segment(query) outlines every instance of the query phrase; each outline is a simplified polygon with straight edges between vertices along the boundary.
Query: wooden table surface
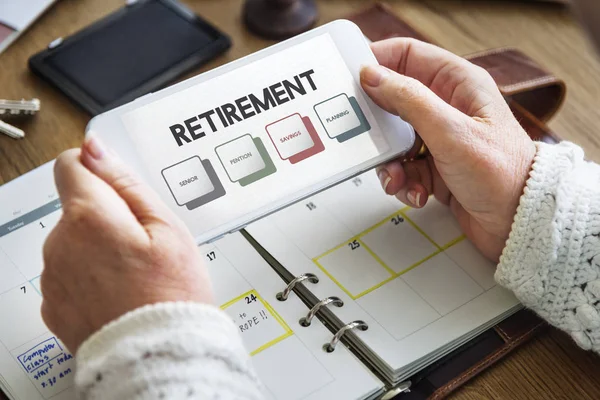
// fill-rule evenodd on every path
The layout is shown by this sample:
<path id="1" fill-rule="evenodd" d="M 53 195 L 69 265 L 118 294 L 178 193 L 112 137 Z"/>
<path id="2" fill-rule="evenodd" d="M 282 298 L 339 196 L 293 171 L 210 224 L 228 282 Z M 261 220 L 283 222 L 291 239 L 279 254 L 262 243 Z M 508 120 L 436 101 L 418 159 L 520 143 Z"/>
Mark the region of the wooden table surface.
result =
<path id="1" fill-rule="evenodd" d="M 393 8 L 439 44 L 458 54 L 465 54 L 494 47 L 511 46 L 520 48 L 567 82 L 568 96 L 565 105 L 549 125 L 562 137 L 582 145 L 590 158 L 600 163 L 600 63 L 581 30 L 566 9 L 559 6 L 511 1 L 408 0 L 391 2 Z M 54 158 L 64 150 L 81 144 L 85 126 L 90 117 L 57 91 L 33 75 L 27 68 L 27 61 L 30 56 L 46 47 L 54 38 L 71 34 L 123 5 L 124 0 L 61 0 L 52 8 L 27 32 L 0 56 L 0 98 L 38 97 L 42 102 L 42 111 L 34 118 L 19 125 L 28 133 L 25 139 L 18 141 L 0 136 L 0 185 Z M 454 394 L 453 399 L 600 399 L 600 357 L 580 350 L 562 333 L 552 330 L 524 346 L 510 357 Z M 229 34 L 233 40 L 231 51 L 188 76 L 241 57 L 272 43 L 248 34 L 240 22 L 242 0 L 184 0 L 187 5 Z M 370 1 L 358 0 L 321 0 L 319 4 L 321 15 L 319 23 L 330 21 L 366 6 Z"/>

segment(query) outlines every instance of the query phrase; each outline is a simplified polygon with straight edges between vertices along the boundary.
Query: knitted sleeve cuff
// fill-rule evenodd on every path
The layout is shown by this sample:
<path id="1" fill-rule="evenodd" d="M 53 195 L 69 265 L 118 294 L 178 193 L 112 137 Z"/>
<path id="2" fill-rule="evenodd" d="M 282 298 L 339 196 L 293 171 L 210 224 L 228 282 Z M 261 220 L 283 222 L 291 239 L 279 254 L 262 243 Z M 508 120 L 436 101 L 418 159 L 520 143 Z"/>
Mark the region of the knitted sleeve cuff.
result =
<path id="1" fill-rule="evenodd" d="M 600 165 L 584 161 L 583 151 L 575 145 L 564 142 L 557 145 L 537 143 L 537 154 L 516 214 L 510 235 L 496 271 L 495 277 L 498 283 L 513 291 L 522 303 L 533 310 L 553 325 L 569 333 L 580 347 L 600 352 Z"/>
<path id="2" fill-rule="evenodd" d="M 556 228 L 556 222 L 554 218 L 556 207 L 556 194 L 559 181 L 563 180 L 570 173 L 577 161 L 583 159 L 583 153 L 580 148 L 568 142 L 552 145 L 536 142 L 537 150 L 533 165 L 517 210 L 508 240 L 501 256 L 495 275 L 497 282 L 507 288 L 513 290 L 525 305 L 534 305 L 542 294 L 537 288 L 528 286 L 535 274 L 539 272 L 538 266 L 555 262 L 556 254 L 551 251 L 539 253 L 534 251 L 537 247 L 534 243 L 539 236 L 546 235 L 548 240 L 560 240 L 547 229 Z M 548 248 L 552 250 L 553 244 L 548 242 Z"/>
<path id="3" fill-rule="evenodd" d="M 169 392 L 169 398 L 218 398 L 233 398 L 262 399 L 262 388 L 255 374 L 247 351 L 243 345 L 237 328 L 226 314 L 214 306 L 183 302 L 149 304 L 130 312 L 103 327 L 82 344 L 76 355 L 76 368 L 75 385 L 78 398 L 83 400 L 101 398 L 123 398 L 132 399 L 163 398 Z"/>
<path id="4" fill-rule="evenodd" d="M 143 337 L 149 333 L 161 331 L 166 332 L 172 329 L 178 329 L 183 332 L 196 330 L 208 332 L 216 338 L 227 338 L 228 344 L 233 344 L 235 349 L 245 354 L 235 326 L 229 317 L 219 309 L 213 306 L 204 304 L 187 302 L 170 302 L 147 305 L 129 312 L 109 323 L 88 338 L 79 348 L 76 355 L 78 363 L 85 363 L 106 354 L 109 350 L 115 347 L 127 337 Z"/>

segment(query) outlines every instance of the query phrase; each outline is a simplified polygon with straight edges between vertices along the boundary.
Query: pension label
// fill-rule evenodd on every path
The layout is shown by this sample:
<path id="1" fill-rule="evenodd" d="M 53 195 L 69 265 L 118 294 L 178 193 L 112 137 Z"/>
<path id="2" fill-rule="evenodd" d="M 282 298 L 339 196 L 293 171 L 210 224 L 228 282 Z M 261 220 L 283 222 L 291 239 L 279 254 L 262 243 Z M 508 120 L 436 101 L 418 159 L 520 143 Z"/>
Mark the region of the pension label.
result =
<path id="1" fill-rule="evenodd" d="M 275 172 L 275 167 L 260 138 L 254 138 L 250 134 L 246 134 L 216 147 L 215 151 L 229 178 L 233 182 L 238 182 L 243 186 L 249 184 L 265 177 Z"/>

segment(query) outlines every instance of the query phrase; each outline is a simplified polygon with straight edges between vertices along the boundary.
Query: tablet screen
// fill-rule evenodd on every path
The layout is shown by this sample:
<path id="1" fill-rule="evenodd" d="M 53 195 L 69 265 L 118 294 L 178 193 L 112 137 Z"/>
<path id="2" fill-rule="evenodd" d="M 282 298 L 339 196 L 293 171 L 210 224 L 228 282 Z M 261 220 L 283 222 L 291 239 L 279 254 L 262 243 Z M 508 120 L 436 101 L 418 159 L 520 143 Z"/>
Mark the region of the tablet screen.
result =
<path id="1" fill-rule="evenodd" d="M 296 196 L 336 176 L 386 153 L 390 148 L 373 115 L 362 90 L 350 71 L 330 34 L 325 33 L 294 45 L 213 78 L 189 87 L 123 114 L 122 120 L 153 186 L 167 203 L 188 225 L 197 238 L 204 233 L 249 216 L 287 198 Z"/>
<path id="2" fill-rule="evenodd" d="M 179 62 L 200 51 L 216 39 L 211 34 L 183 17 L 171 7 L 159 1 L 151 1 L 126 11 L 123 17 L 115 19 L 98 29 L 77 40 L 64 44 L 46 59 L 49 66 L 63 75 L 98 103 L 104 106 L 111 104 Z"/>

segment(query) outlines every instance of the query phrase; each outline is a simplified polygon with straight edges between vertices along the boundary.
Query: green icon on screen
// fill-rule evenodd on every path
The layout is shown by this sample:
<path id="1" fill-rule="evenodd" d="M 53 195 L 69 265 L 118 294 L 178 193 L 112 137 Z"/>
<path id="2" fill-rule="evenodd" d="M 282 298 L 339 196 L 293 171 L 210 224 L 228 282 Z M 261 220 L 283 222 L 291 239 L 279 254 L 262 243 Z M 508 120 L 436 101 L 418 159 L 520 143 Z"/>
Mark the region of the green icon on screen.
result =
<path id="1" fill-rule="evenodd" d="M 260 138 L 253 138 L 250 134 L 246 134 L 216 147 L 215 151 L 229 178 L 233 182 L 238 182 L 241 186 L 245 186 L 257 181 L 276 172 L 276 168 L 263 143 Z"/>

